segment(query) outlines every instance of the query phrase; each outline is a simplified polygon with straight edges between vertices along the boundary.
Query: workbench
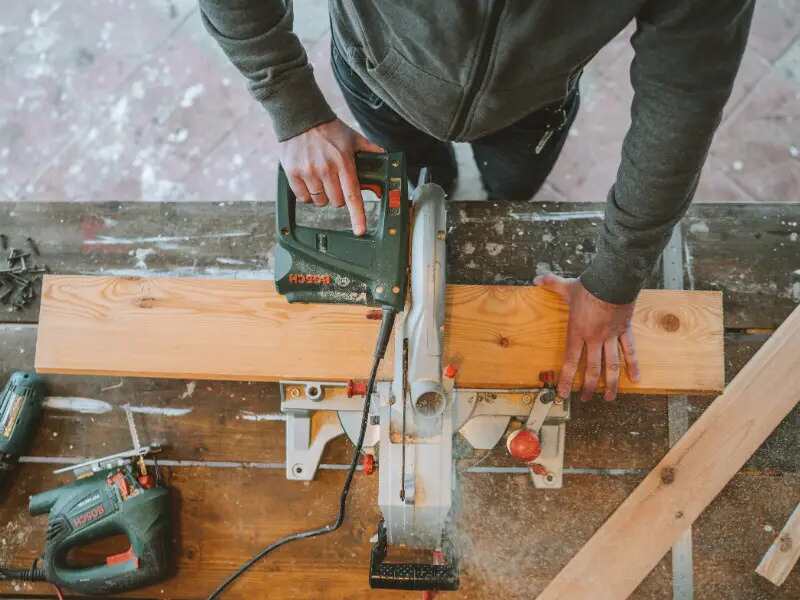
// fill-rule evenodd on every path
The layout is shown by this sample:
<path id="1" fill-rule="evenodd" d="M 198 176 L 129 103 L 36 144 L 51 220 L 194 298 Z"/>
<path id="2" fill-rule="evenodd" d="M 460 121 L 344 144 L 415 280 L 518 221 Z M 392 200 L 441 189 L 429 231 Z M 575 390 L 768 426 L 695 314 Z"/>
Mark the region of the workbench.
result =
<path id="1" fill-rule="evenodd" d="M 50 398 L 29 456 L 4 485 L 0 562 L 27 565 L 42 547 L 46 520 L 27 516 L 27 496 L 67 481 L 51 471 L 70 459 L 108 454 L 130 446 L 122 404 L 133 405 L 142 441 L 163 443 L 162 469 L 174 490 L 178 572 L 163 584 L 127 595 L 132 598 L 203 599 L 227 574 L 264 545 L 288 532 L 328 522 L 332 518 L 352 445 L 340 438 L 327 448 L 317 479 L 309 483 L 285 481 L 283 427 L 276 384 L 47 375 Z M 627 396 L 614 403 L 574 403 L 567 439 L 564 489 L 551 491 L 535 490 L 525 469 L 513 464 L 502 447 L 487 453 L 461 449 L 459 460 L 461 493 L 457 543 L 463 553 L 461 591 L 442 598 L 534 598 L 669 448 L 666 397 Z M 272 203 L 236 203 L 144 204 L 7 203 L 0 205 L 0 228 L 17 247 L 31 235 L 54 273 L 243 278 L 270 278 L 274 223 Z M 695 205 L 682 224 L 684 287 L 724 292 L 726 323 L 726 378 L 732 377 L 800 300 L 800 205 Z M 753 572 L 800 498 L 800 413 L 794 411 L 694 525 L 694 586 L 697 599 L 790 599 L 800 597 L 800 573 L 795 572 L 777 589 Z M 543 269 L 575 276 L 591 258 L 603 208 L 601 204 L 463 203 L 450 206 L 448 277 L 450 283 L 527 284 Z M 369 541 L 378 520 L 377 480 L 360 472 L 355 478 L 346 525 L 334 535 L 289 545 L 258 565 L 225 598 L 309 598 L 344 599 L 419 598 L 419 594 L 368 590 Z M 32 369 L 38 309 L 36 303 L 21 312 L 0 312 L 0 378 L 17 369 Z M 639 587 L 633 599 L 672 598 L 671 566 L 668 555 Z M 14 589 L 4 584 L 4 597 L 50 595 L 49 586 L 26 584 Z M 689 420 L 695 419 L 714 398 L 689 397 Z M 647 287 L 660 287 L 660 277 L 655 275 Z M 769 402 L 769 382 L 764 382 L 764 401 Z"/>

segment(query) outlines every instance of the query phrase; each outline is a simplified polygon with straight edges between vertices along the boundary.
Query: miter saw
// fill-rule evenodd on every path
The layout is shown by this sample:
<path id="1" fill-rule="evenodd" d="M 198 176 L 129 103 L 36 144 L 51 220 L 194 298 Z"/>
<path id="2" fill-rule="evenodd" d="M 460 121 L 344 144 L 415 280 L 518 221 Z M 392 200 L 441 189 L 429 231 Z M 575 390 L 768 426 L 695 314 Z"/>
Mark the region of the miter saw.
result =
<path id="1" fill-rule="evenodd" d="M 370 569 L 371 587 L 414 590 L 456 590 L 459 583 L 458 554 L 448 536 L 456 479 L 452 437 L 459 432 L 475 449 L 490 450 L 503 438 L 513 417 L 526 422 L 508 437 L 507 446 L 512 455 L 528 463 L 535 487 L 561 488 L 565 425 L 569 415 L 569 403 L 554 394 L 555 374 L 540 374 L 541 386 L 527 389 L 467 389 L 458 387 L 458 364 L 448 362 L 444 354 L 445 322 L 446 194 L 439 185 L 428 182 L 424 168 L 409 204 L 404 156 L 400 153 L 357 155 L 357 168 L 362 188 L 372 190 L 381 200 L 376 226 L 361 238 L 347 231 L 300 226 L 296 221 L 294 197 L 282 172 L 279 177 L 278 222 L 279 245 L 276 249 L 275 286 L 291 302 L 335 302 L 376 306 L 400 313 L 394 337 L 394 364 L 392 381 L 363 382 L 354 380 L 334 381 L 281 381 L 281 410 L 286 416 L 286 478 L 293 480 L 313 480 L 327 442 L 345 433 L 362 453 L 363 471 L 370 473 L 379 459 L 379 504 L 383 516 L 373 540 Z M 388 562 L 389 549 L 397 546 L 425 551 L 429 560 L 416 562 Z M 368 407 L 364 405 L 370 387 L 374 387 Z"/>

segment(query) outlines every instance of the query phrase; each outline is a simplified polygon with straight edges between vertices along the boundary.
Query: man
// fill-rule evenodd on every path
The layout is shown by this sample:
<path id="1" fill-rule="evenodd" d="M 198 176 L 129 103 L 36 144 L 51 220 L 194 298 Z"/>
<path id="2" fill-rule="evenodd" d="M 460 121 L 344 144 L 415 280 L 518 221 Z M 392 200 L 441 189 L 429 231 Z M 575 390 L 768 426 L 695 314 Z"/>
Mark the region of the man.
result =
<path id="1" fill-rule="evenodd" d="M 755 0 L 633 0 L 570 2 L 550 0 L 330 0 L 333 69 L 349 107 L 364 131 L 366 139 L 336 118 L 317 86 L 303 48 L 292 30 L 292 0 L 199 0 L 205 25 L 250 83 L 250 89 L 271 116 L 281 147 L 281 160 L 295 195 L 304 202 L 348 208 L 355 234 L 362 235 L 367 227 L 353 160 L 356 151 L 405 151 L 412 178 L 422 165 L 430 165 L 433 179 L 450 190 L 457 175 L 450 141 L 469 141 L 490 199 L 527 200 L 536 193 L 556 161 L 579 104 L 578 80 L 585 63 L 634 18 L 637 25 L 631 74 L 635 95 L 617 178 L 610 191 L 595 258 L 577 280 L 549 274 L 534 282 L 560 294 L 570 307 L 567 349 L 558 384 L 559 396 L 568 396 L 583 353 L 586 359 L 581 400 L 590 399 L 604 370 L 606 401 L 615 399 L 622 361 L 631 380 L 638 380 L 639 374 L 630 322 L 636 296 L 693 196 L 702 165 L 737 72 L 749 30 Z"/>

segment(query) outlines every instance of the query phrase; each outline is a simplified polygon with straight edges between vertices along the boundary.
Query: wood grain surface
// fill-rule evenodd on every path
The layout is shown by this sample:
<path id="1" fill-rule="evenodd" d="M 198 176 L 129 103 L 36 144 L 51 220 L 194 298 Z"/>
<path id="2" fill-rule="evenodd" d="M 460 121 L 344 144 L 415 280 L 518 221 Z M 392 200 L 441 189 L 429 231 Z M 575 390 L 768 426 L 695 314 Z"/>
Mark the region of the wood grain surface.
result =
<path id="1" fill-rule="evenodd" d="M 539 596 L 539 600 L 617 600 L 628 597 L 655 566 L 682 532 L 698 517 L 781 421 L 800 400 L 800 381 L 797 377 L 800 353 L 800 308 L 797 308 L 685 434 Z M 764 382 L 769 382 L 768 397 L 766 402 Z"/>
<path id="2" fill-rule="evenodd" d="M 40 373 L 53 373 L 263 381 L 285 379 L 340 380 L 367 375 L 378 323 L 366 318 L 367 309 L 353 306 L 288 304 L 274 289 L 273 282 L 168 278 L 50 276 L 45 277 L 35 366 Z M 564 303 L 554 294 L 536 287 L 508 286 L 448 286 L 445 360 L 459 365 L 457 384 L 463 387 L 513 387 L 537 384 L 539 370 L 558 369 L 562 358 L 568 312 Z M 724 386 L 722 307 L 718 292 L 643 291 L 638 302 L 634 322 L 642 379 L 637 385 L 622 377 L 621 391 L 648 393 L 715 392 Z M 392 355 L 388 354 L 381 374 L 385 378 L 391 373 Z"/>
<path id="3" fill-rule="evenodd" d="M 756 568 L 757 573 L 777 586 L 783 584 L 800 557 L 800 503 L 792 513 L 787 522 Z"/>

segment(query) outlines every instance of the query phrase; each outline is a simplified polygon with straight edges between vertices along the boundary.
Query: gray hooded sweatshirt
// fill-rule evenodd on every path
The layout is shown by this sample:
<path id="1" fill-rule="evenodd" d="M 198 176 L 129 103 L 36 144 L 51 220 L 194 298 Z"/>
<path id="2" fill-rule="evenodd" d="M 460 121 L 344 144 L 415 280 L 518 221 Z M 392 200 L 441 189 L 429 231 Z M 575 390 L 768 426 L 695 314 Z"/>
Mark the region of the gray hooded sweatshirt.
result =
<path id="1" fill-rule="evenodd" d="M 738 69 L 751 22 L 755 0 L 329 0 L 332 33 L 350 65 L 382 100 L 417 128 L 441 140 L 470 141 L 508 126 L 530 113 L 563 98 L 570 83 L 598 51 L 635 18 L 637 28 L 631 40 L 635 53 L 630 72 L 635 94 L 631 109 L 632 122 L 624 141 L 619 170 L 607 198 L 606 216 L 598 237 L 597 254 L 580 278 L 592 294 L 612 304 L 633 302 L 667 242 L 672 229 L 689 207 L 705 158 Z M 286 140 L 335 117 L 315 81 L 305 51 L 292 30 L 292 0 L 199 0 L 205 26 L 249 82 L 251 91 L 271 117 L 279 140 Z"/>

